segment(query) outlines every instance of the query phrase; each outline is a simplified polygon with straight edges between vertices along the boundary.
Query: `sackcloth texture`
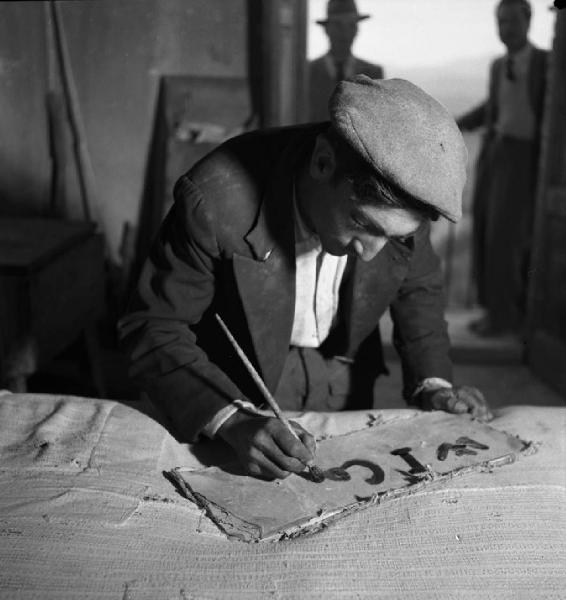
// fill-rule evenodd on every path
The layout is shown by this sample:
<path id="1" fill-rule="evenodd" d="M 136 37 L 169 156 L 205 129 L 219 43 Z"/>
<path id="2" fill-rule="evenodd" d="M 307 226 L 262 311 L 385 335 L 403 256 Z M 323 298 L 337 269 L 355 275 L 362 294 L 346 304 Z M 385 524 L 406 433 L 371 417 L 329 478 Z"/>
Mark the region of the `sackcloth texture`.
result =
<path id="1" fill-rule="evenodd" d="M 566 408 L 507 407 L 499 411 L 493 427 L 541 443 L 538 452 L 504 468 L 451 481 L 447 488 L 424 492 L 357 513 L 314 535 L 274 544 L 245 544 L 226 539 L 192 502 L 180 496 L 162 472 L 182 464 L 195 467 L 211 465 L 215 455 L 225 457 L 227 449 L 209 441 L 193 446 L 178 443 L 156 419 L 117 402 L 65 396 L 9 394 L 0 397 L 0 599 L 169 599 L 360 598 L 426 599 L 431 598 L 562 598 L 565 587 L 565 478 L 564 473 Z M 411 409 L 336 413 L 307 413 L 297 419 L 320 437 L 364 429 L 370 419 L 378 424 L 419 414 Z"/>

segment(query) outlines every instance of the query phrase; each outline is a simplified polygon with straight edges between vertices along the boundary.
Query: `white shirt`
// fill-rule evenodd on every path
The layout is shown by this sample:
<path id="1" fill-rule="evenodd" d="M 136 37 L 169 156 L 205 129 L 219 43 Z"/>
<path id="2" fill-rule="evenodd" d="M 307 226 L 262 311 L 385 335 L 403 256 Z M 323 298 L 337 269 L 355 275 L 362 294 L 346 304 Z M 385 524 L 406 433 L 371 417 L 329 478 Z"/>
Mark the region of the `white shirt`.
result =
<path id="1" fill-rule="evenodd" d="M 512 137 L 517 139 L 528 140 L 534 139 L 536 130 L 536 119 L 529 95 L 529 67 L 533 49 L 531 44 L 527 43 L 525 47 L 513 55 L 507 54 L 504 58 L 504 63 L 498 84 L 498 111 L 495 129 L 501 135 Z M 506 75 L 507 69 L 507 61 L 512 59 L 514 79 L 510 80 Z"/>
<path id="2" fill-rule="evenodd" d="M 348 79 L 356 75 L 355 70 L 355 59 L 353 55 L 349 55 L 344 61 L 343 68 L 344 75 L 344 79 Z M 324 57 L 325 65 L 328 73 L 332 79 L 336 80 L 337 76 L 335 59 L 329 51 Z"/>
<path id="3" fill-rule="evenodd" d="M 300 214 L 295 199 L 294 205 L 295 237 L 296 277 L 295 307 L 293 325 L 290 344 L 294 346 L 315 348 L 320 346 L 328 336 L 338 311 L 339 291 L 348 256 L 333 256 L 323 250 L 318 236 L 308 230 Z"/>

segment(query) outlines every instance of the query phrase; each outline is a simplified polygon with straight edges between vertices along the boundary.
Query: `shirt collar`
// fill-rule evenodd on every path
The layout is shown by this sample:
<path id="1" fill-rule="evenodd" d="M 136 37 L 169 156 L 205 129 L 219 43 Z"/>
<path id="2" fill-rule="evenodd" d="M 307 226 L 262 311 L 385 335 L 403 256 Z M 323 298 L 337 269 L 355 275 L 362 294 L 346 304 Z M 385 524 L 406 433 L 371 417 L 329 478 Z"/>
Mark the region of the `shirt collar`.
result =
<path id="1" fill-rule="evenodd" d="M 295 239 L 295 243 L 298 244 L 308 243 L 314 247 L 320 245 L 320 240 L 317 234 L 316 234 L 309 229 L 301 215 L 298 205 L 295 181 L 293 187 L 293 209 L 294 217 Z"/>
<path id="2" fill-rule="evenodd" d="M 336 71 L 335 60 L 330 51 L 324 56 L 324 58 L 328 73 L 333 77 L 336 77 Z M 344 72 L 346 77 L 349 77 L 355 74 L 354 71 L 354 57 L 351 53 L 344 61 Z"/>
<path id="3" fill-rule="evenodd" d="M 507 54 L 508 57 L 512 57 L 515 63 L 515 64 L 522 63 L 526 63 L 530 58 L 532 52 L 533 46 L 528 40 L 523 48 L 514 54 L 512 55 L 508 53 Z"/>

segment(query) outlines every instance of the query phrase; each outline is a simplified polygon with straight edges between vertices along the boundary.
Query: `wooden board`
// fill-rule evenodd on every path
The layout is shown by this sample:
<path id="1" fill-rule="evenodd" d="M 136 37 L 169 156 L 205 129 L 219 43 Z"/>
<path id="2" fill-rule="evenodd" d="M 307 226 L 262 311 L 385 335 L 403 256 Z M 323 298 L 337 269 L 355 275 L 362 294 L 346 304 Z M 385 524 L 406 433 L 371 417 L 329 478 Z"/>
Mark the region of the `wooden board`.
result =
<path id="1" fill-rule="evenodd" d="M 329 522 L 363 508 L 416 491 L 430 485 L 440 485 L 452 477 L 513 462 L 519 454 L 532 448 L 531 444 L 464 416 L 456 416 L 441 412 L 428 413 L 320 441 L 316 456 L 316 464 L 325 472 L 326 478 L 322 483 L 314 483 L 308 474 L 292 475 L 285 480 L 263 481 L 243 474 L 234 462 L 198 470 L 176 468 L 170 473 L 187 497 L 206 509 L 208 516 L 228 535 L 245 541 L 278 540 L 316 531 Z M 455 444 L 463 435 L 487 447 L 482 449 L 465 446 L 476 453 L 459 455 L 451 449 L 443 460 L 439 459 L 438 450 L 442 443 Z M 415 470 L 403 457 L 391 453 L 403 447 L 410 447 L 412 456 L 425 468 Z M 335 468 L 345 470 L 351 478 L 347 481 L 338 480 Z"/>
<path id="2" fill-rule="evenodd" d="M 43 218 L 0 218 L 0 274 L 22 274 L 36 270 L 49 262 L 72 246 L 93 235 L 95 228 L 94 224 L 82 222 Z"/>

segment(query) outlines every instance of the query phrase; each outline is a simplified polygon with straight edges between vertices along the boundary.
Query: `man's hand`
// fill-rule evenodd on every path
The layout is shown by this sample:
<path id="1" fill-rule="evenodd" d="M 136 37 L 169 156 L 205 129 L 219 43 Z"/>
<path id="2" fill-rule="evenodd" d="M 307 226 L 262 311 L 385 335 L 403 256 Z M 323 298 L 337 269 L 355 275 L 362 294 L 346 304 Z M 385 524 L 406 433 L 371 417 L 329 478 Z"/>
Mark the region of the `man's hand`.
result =
<path id="1" fill-rule="evenodd" d="M 240 461 L 250 474 L 254 476 L 269 479 L 287 477 L 291 472 L 300 473 L 305 469 L 306 464 L 314 459 L 315 441 L 313 436 L 296 423 L 291 423 L 301 441 L 297 440 L 278 419 L 271 417 L 255 416 L 237 412 L 228 419 L 219 429 L 217 434 L 234 448 Z"/>
<path id="2" fill-rule="evenodd" d="M 476 388 L 469 386 L 460 386 L 462 387 L 444 388 L 422 392 L 422 408 L 426 410 L 442 410 L 456 414 L 470 413 L 475 418 L 483 422 L 490 421 L 493 417 L 486 400 L 481 392 Z"/>

